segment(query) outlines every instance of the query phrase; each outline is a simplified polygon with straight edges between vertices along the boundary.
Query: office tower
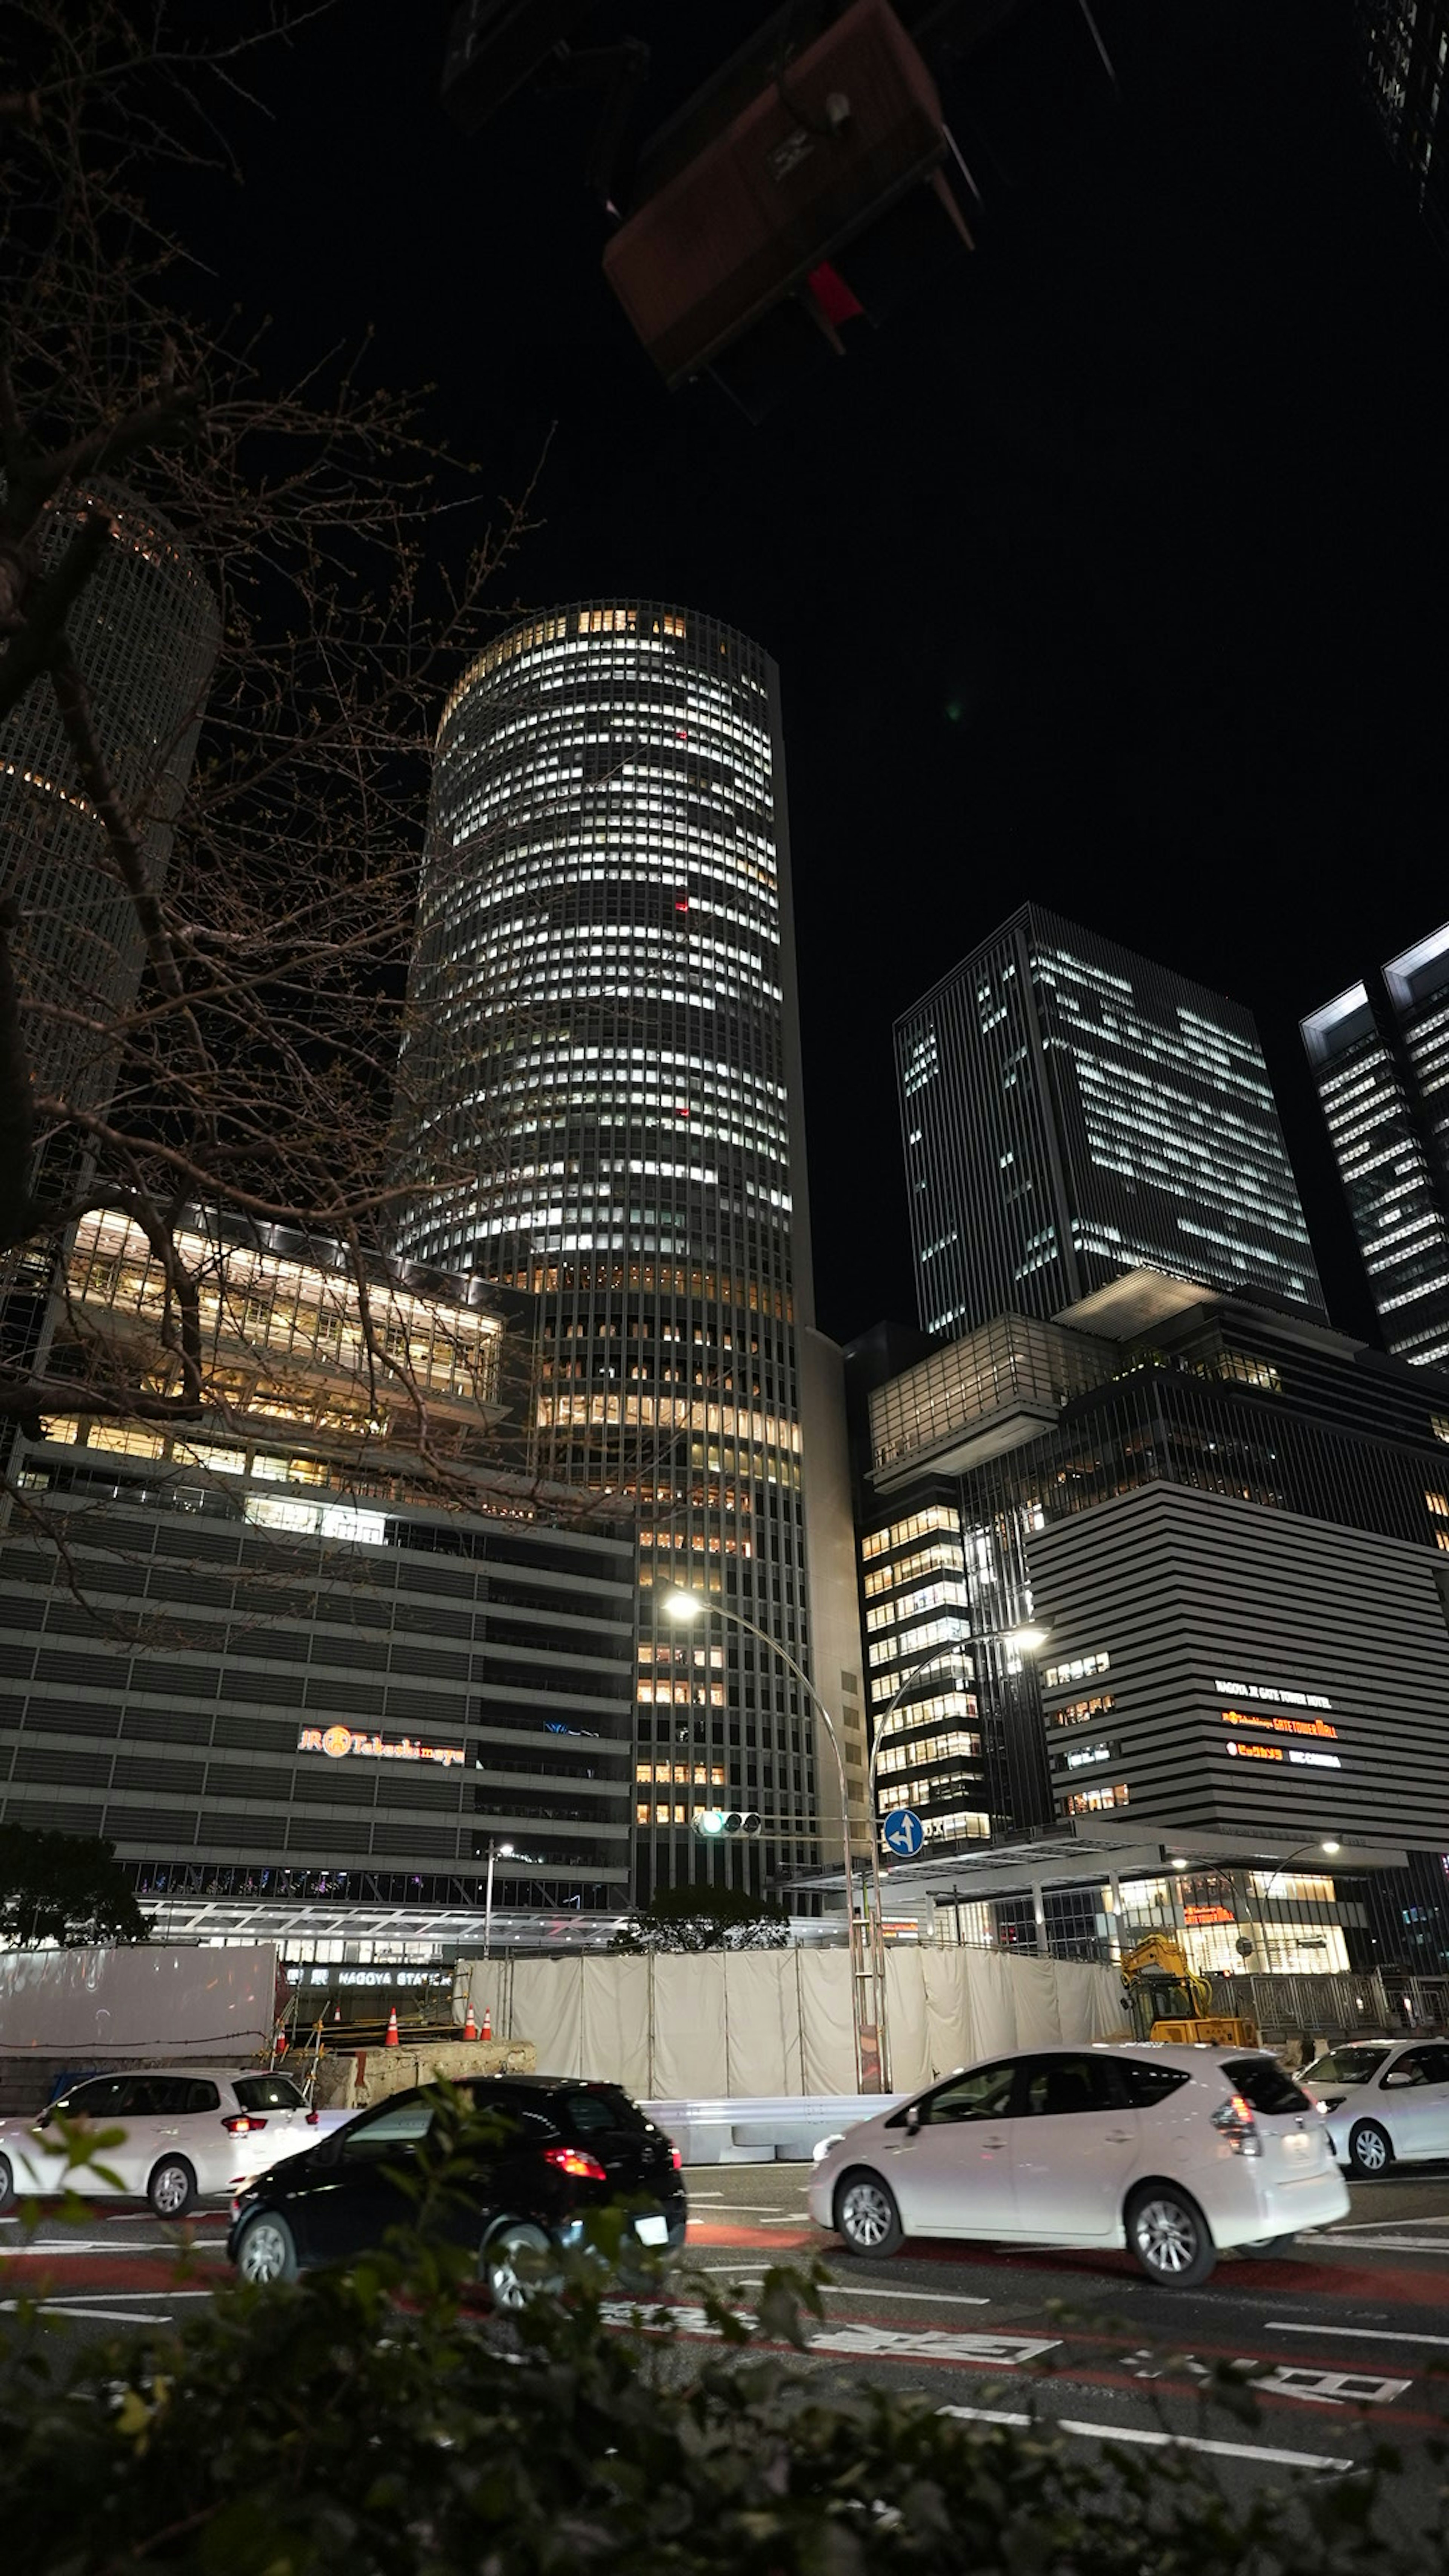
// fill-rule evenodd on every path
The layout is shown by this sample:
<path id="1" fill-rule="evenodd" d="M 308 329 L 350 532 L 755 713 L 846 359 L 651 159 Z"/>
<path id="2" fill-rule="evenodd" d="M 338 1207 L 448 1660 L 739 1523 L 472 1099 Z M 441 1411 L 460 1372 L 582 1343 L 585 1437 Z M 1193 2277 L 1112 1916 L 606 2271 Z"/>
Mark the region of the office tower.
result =
<path id="1" fill-rule="evenodd" d="M 1140 1267 L 1225 1288 L 1253 1286 L 1321 1314 L 1324 1305 L 1290 1163 L 1251 1014 L 1235 1003 L 1029 902 L 898 1021 L 895 1036 L 920 1324 L 931 1333 L 983 1323 L 1003 1311 L 1051 1315 Z"/>
<path id="2" fill-rule="evenodd" d="M 837 1355 L 813 1328 L 778 676 L 762 648 L 713 618 L 655 602 L 570 606 L 533 619 L 488 646 L 457 687 L 443 715 L 398 1092 L 398 1172 L 414 1193 L 398 1235 L 408 1253 L 535 1290 L 543 1303 L 540 1464 L 549 1475 L 628 1494 L 638 1508 L 641 1563 L 636 1806 L 641 1892 L 727 1869 L 737 1885 L 811 1861 L 818 1822 L 838 1812 L 828 1752 L 779 1657 L 722 1620 L 680 1630 L 657 1607 L 666 1587 L 698 1587 L 804 1660 L 845 1733 L 854 1777 L 864 1778 L 860 1664 Z M 765 1826 L 758 1842 L 704 1846 L 690 1824 L 703 1806 L 759 1811 Z"/>
<path id="3" fill-rule="evenodd" d="M 1423 219 L 1441 251 L 1449 252 L 1449 0 L 1355 0 L 1354 17 L 1363 88 L 1394 160 L 1406 176 Z"/>
<path id="4" fill-rule="evenodd" d="M 1449 1359 L 1449 929 L 1447 924 L 1384 965 L 1378 978 L 1354 985 L 1302 1021 L 1301 1029 L 1387 1348 L 1408 1360 L 1439 1365 Z"/>
<path id="5" fill-rule="evenodd" d="M 17 899 L 23 919 L 16 944 L 24 1038 L 38 1091 L 93 1110 L 107 1104 L 115 1081 L 117 1050 L 111 1032 L 137 992 L 145 946 L 133 904 L 115 873 L 102 826 L 85 794 L 44 674 L 0 724 L 0 892 Z M 138 836 L 154 889 L 164 884 L 176 820 L 195 752 L 202 710 L 220 639 L 217 603 L 188 551 L 157 512 L 116 486 L 99 483 L 83 492 L 67 491 L 52 505 L 38 550 L 47 569 L 64 554 L 89 507 L 105 509 L 114 531 L 67 622 L 68 637 L 86 684 L 101 749 Z"/>
<path id="6" fill-rule="evenodd" d="M 1160 1279 L 1147 1331 L 1127 1279 L 1054 1321 L 1005 1315 L 869 1387 L 861 1555 L 872 1703 L 878 1716 L 914 1656 L 964 1638 L 968 1667 L 924 1675 L 881 1747 L 881 1808 L 899 1798 L 924 1816 L 930 1850 L 967 1859 L 1006 1825 L 1163 1839 L 1178 1833 L 1238 1837 L 1243 1856 L 1335 1843 L 1449 1850 L 1449 1380 L 1384 1357 L 1307 1315 Z M 1004 1642 L 1028 1619 L 1043 1633 L 1035 1654 Z"/>
<path id="7" fill-rule="evenodd" d="M 175 1936 L 278 1938 L 297 1956 L 426 1958 L 482 1933 L 492 1845 L 497 1937 L 545 1939 L 547 1924 L 612 1921 L 628 1900 L 633 1780 L 634 1543 L 607 1516 L 577 1528 L 576 1497 L 498 1459 L 501 1433 L 535 1400 L 533 1301 L 506 1289 L 377 1261 L 361 1275 L 336 1246 L 196 1210 L 174 1229 L 173 1255 L 198 1284 L 205 1407 L 194 1422 L 52 1417 L 19 1445 L 18 1498 L 0 1544 L 0 1777 L 6 1823 L 110 1836 L 143 1901 Z M 61 1330 L 109 1353 L 117 1392 L 175 1368 L 160 1338 L 172 1283 L 136 1225 L 108 1210 L 83 1219 L 70 1246 Z"/>

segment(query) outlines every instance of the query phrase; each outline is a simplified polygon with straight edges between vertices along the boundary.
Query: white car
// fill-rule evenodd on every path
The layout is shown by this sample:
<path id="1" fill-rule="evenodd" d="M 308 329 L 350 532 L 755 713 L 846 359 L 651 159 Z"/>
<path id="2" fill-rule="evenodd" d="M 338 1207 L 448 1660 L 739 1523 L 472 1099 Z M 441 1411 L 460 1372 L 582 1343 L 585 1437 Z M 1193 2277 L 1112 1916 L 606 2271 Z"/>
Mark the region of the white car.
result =
<path id="1" fill-rule="evenodd" d="M 1396 2162 L 1449 2157 L 1449 2041 L 1375 2039 L 1349 2042 L 1315 2060 L 1301 2079 L 1326 2115 L 1335 2155 L 1361 2177 L 1382 2175 Z"/>
<path id="2" fill-rule="evenodd" d="M 851 2128 L 815 2165 L 809 2191 L 810 2214 L 860 2254 L 890 2254 L 906 2236 L 976 2238 L 999 2244 L 1129 2247 L 1144 2273 L 1161 2285 L 1191 2287 L 1209 2276 L 1218 2252 L 1276 2244 L 1345 2216 L 1350 2203 L 1321 2112 L 1268 2054 L 1221 2047 L 1116 2044 L 1013 2054 L 958 2072 L 909 2102 Z"/>
<path id="3" fill-rule="evenodd" d="M 171 2220 L 185 2216 L 199 2196 L 228 2193 L 234 2184 L 314 2143 L 318 2120 L 297 2083 L 286 2074 L 209 2067 L 96 2076 L 74 2084 L 36 2118 L 0 2119 L 0 2209 L 16 2195 L 48 2195 L 70 2188 L 85 2196 L 143 2195 L 157 2215 Z M 117 2176 L 113 2185 L 88 2166 L 66 2170 L 65 2151 L 55 2123 L 61 2114 L 99 2130 L 124 2129 L 123 2142 L 99 2153 L 98 2161 Z"/>

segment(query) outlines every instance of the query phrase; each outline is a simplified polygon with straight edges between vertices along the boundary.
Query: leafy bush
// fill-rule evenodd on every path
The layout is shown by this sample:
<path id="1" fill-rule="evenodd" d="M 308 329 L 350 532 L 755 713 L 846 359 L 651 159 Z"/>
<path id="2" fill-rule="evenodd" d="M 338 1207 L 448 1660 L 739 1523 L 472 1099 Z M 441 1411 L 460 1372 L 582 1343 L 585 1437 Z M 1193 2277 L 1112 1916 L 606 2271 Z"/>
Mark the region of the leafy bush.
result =
<path id="1" fill-rule="evenodd" d="M 455 2173 L 454 2102 L 410 2233 L 375 2257 L 280 2290 L 227 2290 L 175 2334 L 140 2334 L 80 2353 L 14 2348 L 4 2374 L 0 2498 L 9 2564 L 27 2576 L 119 2576 L 119 2570 L 182 2569 L 223 2576 L 691 2576 L 944 2576 L 966 2565 L 986 2576 L 1069 2570 L 1076 2576 L 1277 2576 L 1277 2570 L 1362 2571 L 1391 2560 L 1380 2521 L 1388 2463 L 1296 2492 L 1224 2495 L 1193 2454 L 1072 2455 L 1042 2428 L 952 2422 L 929 2399 L 856 2384 L 842 2394 L 784 2355 L 764 2352 L 709 2278 L 689 2285 L 715 2341 L 683 2342 L 672 2328 L 621 2331 L 598 2249 L 574 2261 L 563 2297 L 540 2296 L 513 2326 L 490 2324 L 469 2306 L 470 2259 L 435 2224 Z M 772 2271 L 758 2306 L 761 2336 L 802 2345 L 819 2282 Z M 1252 2406 L 1247 2391 L 1224 2383 L 1236 2412 Z"/>

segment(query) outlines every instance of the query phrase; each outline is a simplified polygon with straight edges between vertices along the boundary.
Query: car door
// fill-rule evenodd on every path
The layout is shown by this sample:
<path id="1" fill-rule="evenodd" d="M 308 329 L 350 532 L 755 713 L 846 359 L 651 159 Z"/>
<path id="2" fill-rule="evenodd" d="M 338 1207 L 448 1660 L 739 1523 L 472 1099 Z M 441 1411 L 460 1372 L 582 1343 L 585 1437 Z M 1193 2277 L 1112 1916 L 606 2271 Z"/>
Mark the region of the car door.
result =
<path id="1" fill-rule="evenodd" d="M 343 2260 L 380 2247 L 389 2228 L 409 2223 L 416 2207 L 405 2186 L 418 2171 L 418 2151 L 431 2127 L 434 2105 L 421 2089 L 393 2097 L 350 2124 L 317 2158 L 300 2215 L 308 2257 L 317 2261 Z"/>
<path id="2" fill-rule="evenodd" d="M 1117 2231 L 1139 2144 L 1138 2113 L 1130 2106 L 1119 2063 L 1106 2053 L 1059 2050 L 1024 2060 L 1011 2127 L 1012 2176 L 1017 2233 L 1051 2242 L 1092 2244 L 1107 2241 Z"/>
<path id="3" fill-rule="evenodd" d="M 1437 2043 L 1419 2043 L 1402 2050 L 1378 2076 L 1372 2110 L 1387 2126 L 1396 2154 L 1405 2159 L 1428 2158 L 1449 2154 L 1449 2048 Z"/>
<path id="4" fill-rule="evenodd" d="M 906 2234 L 995 2238 L 1015 2233 L 1011 2143 L 1013 2095 L 1020 2061 L 1014 2057 L 956 2073 L 890 2119 L 881 2133 L 881 2167 L 896 2197 Z"/>

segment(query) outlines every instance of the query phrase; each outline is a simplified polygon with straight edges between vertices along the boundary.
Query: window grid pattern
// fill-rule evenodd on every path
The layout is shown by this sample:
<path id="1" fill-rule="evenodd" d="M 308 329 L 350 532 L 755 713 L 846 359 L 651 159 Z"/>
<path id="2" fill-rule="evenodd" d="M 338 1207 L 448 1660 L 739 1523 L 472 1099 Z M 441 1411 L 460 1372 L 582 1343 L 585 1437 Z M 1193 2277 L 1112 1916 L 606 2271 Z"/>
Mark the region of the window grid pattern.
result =
<path id="1" fill-rule="evenodd" d="M 896 1024 L 896 1046 L 920 1323 L 930 1332 L 977 1326 L 1012 1309 L 1047 1318 L 1127 1270 L 1144 1265 L 1225 1289 L 1254 1283 L 1321 1314 L 1324 1305 L 1283 1137 L 1251 1015 L 1231 1001 L 1039 908 L 1027 905 Z"/>
<path id="2" fill-rule="evenodd" d="M 539 1461 L 545 1473 L 626 1493 L 640 1504 L 642 1637 L 652 1663 L 678 1662 L 679 1690 L 660 1672 L 639 1715 L 641 1752 L 695 1746 L 711 1770 L 730 1753 L 777 1774 L 768 1837 L 704 1854 L 684 1835 L 693 1800 L 662 1802 L 640 1821 L 641 1890 L 694 1874 L 807 1865 L 816 1858 L 812 1721 L 774 1656 L 730 1631 L 725 1689 L 696 1692 L 682 1635 L 652 1605 L 664 1584 L 712 1592 L 807 1658 L 796 1359 L 791 1146 L 796 1047 L 778 697 L 775 667 L 755 643 L 715 620 L 662 603 L 609 601 L 549 611 L 488 646 L 454 693 L 443 718 L 398 1088 L 397 1170 L 418 1192 L 400 1235 L 410 1255 L 533 1289 L 542 1300 Z"/>

